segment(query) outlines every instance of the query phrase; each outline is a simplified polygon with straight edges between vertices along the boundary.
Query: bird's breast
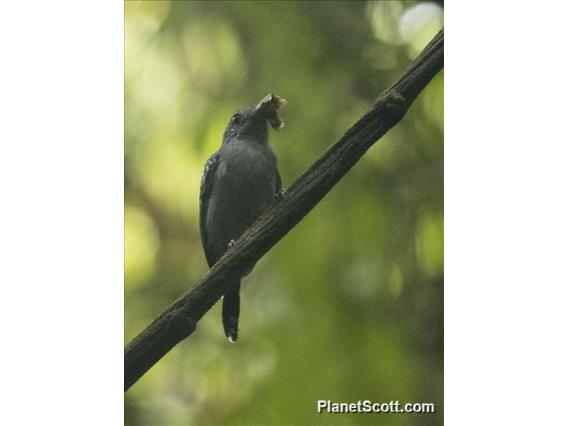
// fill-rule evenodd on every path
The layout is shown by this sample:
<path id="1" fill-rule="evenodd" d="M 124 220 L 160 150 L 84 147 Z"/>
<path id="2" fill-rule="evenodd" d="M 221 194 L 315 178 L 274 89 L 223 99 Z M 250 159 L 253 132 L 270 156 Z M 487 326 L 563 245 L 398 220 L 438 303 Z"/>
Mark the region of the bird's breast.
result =
<path id="1" fill-rule="evenodd" d="M 248 144 L 240 144 L 244 146 L 229 147 L 221 162 L 218 176 L 221 186 L 231 190 L 230 192 L 246 197 L 260 198 L 268 192 L 272 197 L 275 187 L 276 166 L 274 157 L 271 151 L 267 148 L 252 146 L 249 147 Z"/>
<path id="2" fill-rule="evenodd" d="M 276 187 L 276 161 L 272 152 L 266 147 L 247 146 L 247 144 L 235 144 L 235 146 L 226 146 L 221 154 L 219 165 L 216 173 L 208 220 L 211 229 L 215 230 L 226 239 L 237 239 L 258 217 L 267 206 L 272 202 Z"/>

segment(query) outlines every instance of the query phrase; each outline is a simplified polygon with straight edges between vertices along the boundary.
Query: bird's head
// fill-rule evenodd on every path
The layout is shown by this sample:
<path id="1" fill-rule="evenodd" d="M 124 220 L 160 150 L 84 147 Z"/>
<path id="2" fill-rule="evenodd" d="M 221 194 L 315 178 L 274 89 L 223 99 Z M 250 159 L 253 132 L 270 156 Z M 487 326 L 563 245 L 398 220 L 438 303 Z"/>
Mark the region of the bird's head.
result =
<path id="1" fill-rule="evenodd" d="M 237 112 L 233 115 L 224 132 L 223 143 L 226 143 L 236 139 L 241 139 L 254 140 L 260 143 L 266 143 L 268 139 L 268 123 L 276 130 L 282 129 L 284 123 L 278 114 L 278 110 L 287 104 L 286 100 L 274 94 L 268 94 L 255 106 L 251 106 Z"/>

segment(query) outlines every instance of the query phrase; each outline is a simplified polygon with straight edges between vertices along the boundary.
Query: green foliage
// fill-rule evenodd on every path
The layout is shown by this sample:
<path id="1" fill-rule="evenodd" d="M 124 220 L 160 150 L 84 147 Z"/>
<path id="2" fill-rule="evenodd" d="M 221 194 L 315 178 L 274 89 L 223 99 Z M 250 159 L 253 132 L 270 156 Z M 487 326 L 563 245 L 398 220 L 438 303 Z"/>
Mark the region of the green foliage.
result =
<path id="1" fill-rule="evenodd" d="M 385 136 L 298 226 L 264 257 L 244 283 L 242 295 L 241 339 L 233 346 L 226 341 L 221 325 L 219 303 L 199 322 L 197 331 L 152 368 L 126 395 L 127 424 L 384 424 L 411 425 L 440 424 L 443 405 L 443 73 L 439 74 L 419 97 L 402 122 Z M 286 98 L 290 104 L 281 112 L 287 126 L 279 133 L 271 132 L 271 143 L 278 157 L 284 186 L 288 186 L 360 117 L 381 91 L 390 85 L 442 25 L 442 9 L 430 3 L 402 2 L 143 2 L 125 3 L 125 340 L 129 341 L 161 311 L 207 272 L 198 229 L 198 193 L 203 163 L 220 145 L 223 129 L 233 111 L 273 92 Z M 434 402 L 439 413 L 433 415 L 405 414 L 316 414 L 317 399 L 351 402 L 359 399 Z"/>

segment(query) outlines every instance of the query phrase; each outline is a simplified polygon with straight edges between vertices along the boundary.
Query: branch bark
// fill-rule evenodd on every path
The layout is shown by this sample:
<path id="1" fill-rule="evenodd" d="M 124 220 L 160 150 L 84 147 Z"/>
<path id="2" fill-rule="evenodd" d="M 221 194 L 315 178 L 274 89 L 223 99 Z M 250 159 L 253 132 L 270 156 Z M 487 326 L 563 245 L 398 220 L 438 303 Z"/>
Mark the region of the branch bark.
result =
<path id="1" fill-rule="evenodd" d="M 304 174 L 291 185 L 284 199 L 274 203 L 241 237 L 236 243 L 236 247 L 228 251 L 210 270 L 200 283 L 180 297 L 167 308 L 125 348 L 125 392 L 171 349 L 195 330 L 197 321 L 216 303 L 226 291 L 231 277 L 242 275 L 299 222 L 332 188 L 351 168 L 375 142 L 402 119 L 410 105 L 429 82 L 443 67 L 444 34 L 442 29 L 424 49 L 398 81 L 382 93 L 368 112 L 348 130 L 346 134 L 320 157 Z"/>

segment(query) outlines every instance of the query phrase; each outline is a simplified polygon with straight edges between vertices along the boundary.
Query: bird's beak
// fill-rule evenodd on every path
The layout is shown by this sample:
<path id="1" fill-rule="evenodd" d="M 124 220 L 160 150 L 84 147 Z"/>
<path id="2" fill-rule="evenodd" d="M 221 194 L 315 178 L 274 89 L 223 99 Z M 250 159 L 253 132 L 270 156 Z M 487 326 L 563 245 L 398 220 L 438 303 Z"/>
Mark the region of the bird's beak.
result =
<path id="1" fill-rule="evenodd" d="M 284 126 L 284 122 L 279 116 L 277 111 L 287 105 L 287 100 L 271 93 L 264 97 L 255 108 L 255 112 L 261 113 L 275 130 L 279 130 Z"/>

